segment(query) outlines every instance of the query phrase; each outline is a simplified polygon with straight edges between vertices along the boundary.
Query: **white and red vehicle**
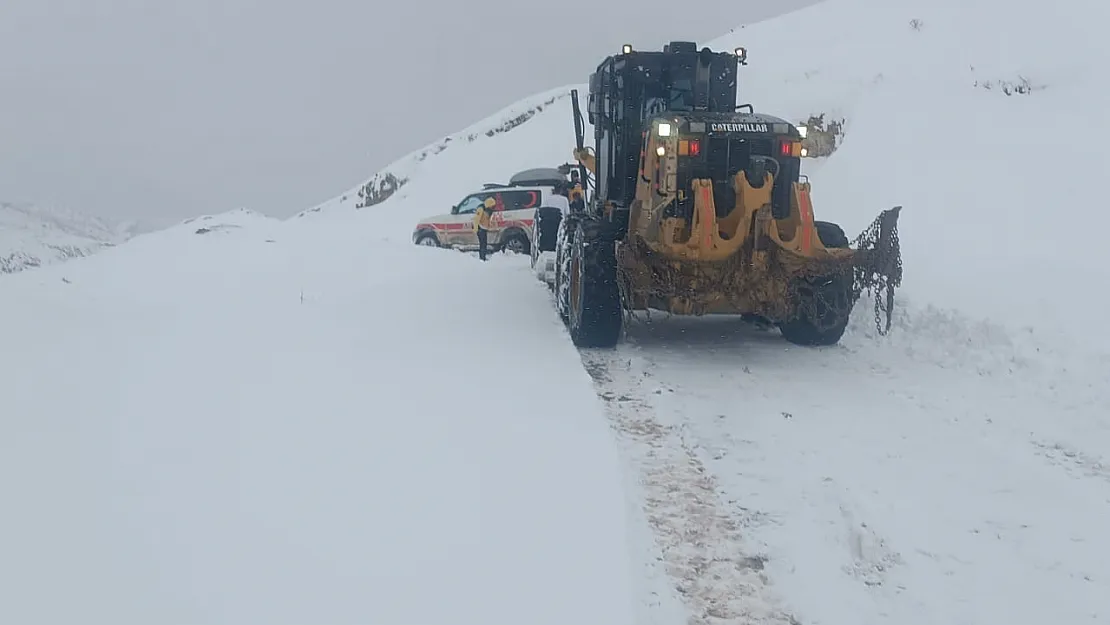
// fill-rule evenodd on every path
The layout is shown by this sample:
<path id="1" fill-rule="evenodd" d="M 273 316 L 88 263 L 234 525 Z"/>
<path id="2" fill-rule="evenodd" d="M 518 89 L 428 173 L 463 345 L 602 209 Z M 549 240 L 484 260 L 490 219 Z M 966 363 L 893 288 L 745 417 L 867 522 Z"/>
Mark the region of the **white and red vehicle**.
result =
<path id="1" fill-rule="evenodd" d="M 473 227 L 473 219 L 478 207 L 488 198 L 492 197 L 496 204 L 487 243 L 493 251 L 509 251 L 522 254 L 531 254 L 533 225 L 537 209 L 543 206 L 560 205 L 557 199 L 552 201 L 556 184 L 565 183 L 566 177 L 557 169 L 540 168 L 523 171 L 512 177 L 507 185 L 487 184 L 483 190 L 467 195 L 447 213 L 421 219 L 413 231 L 413 242 L 418 245 L 472 250 L 478 248 L 477 235 Z"/>

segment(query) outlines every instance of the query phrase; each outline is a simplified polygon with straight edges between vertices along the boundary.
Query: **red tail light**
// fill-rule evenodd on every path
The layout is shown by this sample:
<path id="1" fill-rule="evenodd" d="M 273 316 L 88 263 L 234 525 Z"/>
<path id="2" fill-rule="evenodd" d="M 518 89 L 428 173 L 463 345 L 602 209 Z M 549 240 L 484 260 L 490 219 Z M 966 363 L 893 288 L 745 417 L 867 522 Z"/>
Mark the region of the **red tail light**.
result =
<path id="1" fill-rule="evenodd" d="M 698 156 L 700 153 L 700 140 L 691 140 L 689 143 L 689 156 Z"/>
<path id="2" fill-rule="evenodd" d="M 780 155 L 785 156 L 791 156 L 792 147 L 790 142 L 780 142 Z"/>

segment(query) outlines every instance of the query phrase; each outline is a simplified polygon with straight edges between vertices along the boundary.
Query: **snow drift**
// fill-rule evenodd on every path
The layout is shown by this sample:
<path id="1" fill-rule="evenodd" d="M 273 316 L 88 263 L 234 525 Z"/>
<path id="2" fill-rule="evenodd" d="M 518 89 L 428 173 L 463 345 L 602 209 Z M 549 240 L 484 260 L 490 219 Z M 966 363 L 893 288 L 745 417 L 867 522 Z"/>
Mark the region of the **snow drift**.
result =
<path id="1" fill-rule="evenodd" d="M 622 471 L 587 377 L 549 309 L 546 292 L 525 269 L 499 259 L 490 265 L 407 246 L 379 244 L 341 219 L 315 227 L 240 212 L 201 218 L 75 262 L 11 276 L 0 286 L 1 344 L 0 488 L 6 508 L 0 520 L 0 619 L 5 622 L 228 623 L 296 623 L 509 622 L 526 613 L 528 621 L 631 623 L 630 551 Z M 559 396 L 534 405 L 532 399 L 554 388 Z"/>

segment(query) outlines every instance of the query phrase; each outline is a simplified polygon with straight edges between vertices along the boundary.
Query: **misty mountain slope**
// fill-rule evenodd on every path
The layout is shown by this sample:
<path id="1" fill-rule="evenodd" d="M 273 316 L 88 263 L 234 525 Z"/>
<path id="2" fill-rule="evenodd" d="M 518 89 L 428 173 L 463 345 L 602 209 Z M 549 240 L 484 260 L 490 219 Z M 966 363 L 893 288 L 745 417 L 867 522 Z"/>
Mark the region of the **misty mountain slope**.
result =
<path id="1" fill-rule="evenodd" d="M 1103 66 L 1109 44 L 1091 33 L 1108 7 L 1088 0 L 1063 1 L 1050 15 L 1017 12 L 1001 1 L 895 2 L 828 0 L 820 5 L 740 29 L 708 45 L 720 49 L 748 45 L 751 64 L 743 69 L 740 101 L 800 123 L 820 114 L 841 125 L 833 154 L 808 161 L 818 218 L 839 222 L 853 236 L 886 207 L 903 204 L 900 237 L 906 271 L 890 336 L 878 337 L 870 299 L 861 300 L 841 346 L 800 350 L 778 336 L 725 319 L 666 319 L 632 324 L 617 350 L 584 350 L 582 356 L 629 462 L 643 481 L 644 506 L 672 592 L 694 622 L 871 623 L 880 624 L 1097 622 L 1110 613 L 1110 566 L 1098 555 L 1110 549 L 1101 522 L 1110 512 L 1110 420 L 1110 341 L 1100 327 L 1110 276 L 1099 246 L 1087 241 L 1110 227 L 1110 217 L 1091 185 L 1110 165 L 1098 142 L 1078 138 L 1105 132 Z M 556 165 L 568 159 L 573 145 L 569 102 L 560 102 L 512 131 L 424 159 L 399 195 L 369 210 L 337 212 L 371 244 L 408 241 L 417 218 L 444 210 L 477 185 L 538 164 Z"/>
<path id="2" fill-rule="evenodd" d="M 75 212 L 27 204 L 0 203 L 0 273 L 13 273 L 50 264 L 87 256 L 125 241 L 132 235 L 125 226 L 112 225 L 102 220 Z"/>
<path id="3" fill-rule="evenodd" d="M 376 206 L 391 199 L 395 201 L 416 197 L 416 204 L 424 203 L 434 212 L 446 202 L 448 209 L 458 199 L 452 195 L 480 187 L 485 182 L 502 182 L 518 171 L 532 167 L 547 167 L 567 161 L 570 155 L 556 142 L 551 141 L 553 130 L 550 125 L 553 119 L 570 111 L 569 86 L 541 93 L 509 106 L 483 120 L 397 160 L 357 187 L 327 202 L 299 214 L 297 218 L 335 209 L 359 209 Z M 451 188 L 429 197 L 424 181 L 440 178 L 439 172 L 452 167 L 456 172 L 455 184 L 467 185 L 461 189 Z M 505 141 L 510 137 L 513 144 L 532 146 L 531 150 L 521 154 L 519 162 L 504 157 Z M 567 116 L 563 121 L 566 129 L 573 129 L 571 118 Z M 473 159 L 482 159 L 485 168 L 474 167 Z M 532 165 L 517 166 L 522 161 Z"/>

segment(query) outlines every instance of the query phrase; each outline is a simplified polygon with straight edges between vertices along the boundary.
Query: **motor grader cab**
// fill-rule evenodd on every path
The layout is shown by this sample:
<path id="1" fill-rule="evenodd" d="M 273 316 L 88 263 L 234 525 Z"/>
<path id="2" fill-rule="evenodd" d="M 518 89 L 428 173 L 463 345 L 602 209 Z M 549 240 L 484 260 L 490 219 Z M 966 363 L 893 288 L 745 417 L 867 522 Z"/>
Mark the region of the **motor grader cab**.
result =
<path id="1" fill-rule="evenodd" d="M 838 343 L 862 288 L 886 287 L 887 330 L 894 286 L 900 285 L 901 269 L 896 227 L 900 206 L 883 212 L 857 240 L 854 250 L 839 225 L 815 220 L 808 181 L 800 175 L 803 135 L 792 122 L 736 105 L 739 66 L 746 64 L 747 51 L 715 52 L 690 42 L 672 42 L 659 51 L 636 51 L 626 45 L 621 54 L 607 57 L 590 77 L 587 112 L 595 133 L 592 149 L 585 146 L 584 126 L 576 92 L 572 92 L 577 147 L 574 151 L 587 197 L 559 226 L 555 284 L 557 307 L 578 346 L 611 346 L 617 344 L 625 312 L 654 309 L 682 315 L 735 314 L 761 318 L 779 327 L 786 340 L 807 346 Z M 876 297 L 876 317 L 881 303 Z"/>

